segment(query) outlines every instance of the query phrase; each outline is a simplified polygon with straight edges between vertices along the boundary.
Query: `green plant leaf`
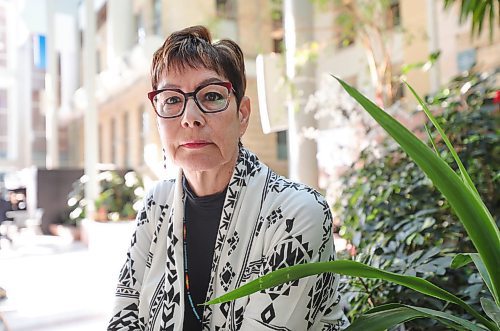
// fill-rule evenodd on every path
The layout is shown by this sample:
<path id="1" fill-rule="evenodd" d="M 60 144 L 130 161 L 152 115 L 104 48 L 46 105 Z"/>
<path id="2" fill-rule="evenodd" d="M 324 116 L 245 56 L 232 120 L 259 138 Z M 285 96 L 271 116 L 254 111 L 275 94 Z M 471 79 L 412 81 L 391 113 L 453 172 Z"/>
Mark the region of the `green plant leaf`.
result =
<path id="1" fill-rule="evenodd" d="M 500 258 L 500 232 L 487 208 L 473 189 L 462 181 L 449 165 L 440 158 L 411 132 L 355 89 L 340 79 L 335 77 L 348 93 L 361 104 L 366 111 L 393 137 L 403 149 L 428 176 L 440 192 L 444 195 L 464 226 L 472 242 L 476 248 L 484 264 L 491 279 L 493 296 L 496 302 L 499 302 L 500 284 L 500 271 L 498 265 Z"/>
<path id="2" fill-rule="evenodd" d="M 472 259 L 468 253 L 462 253 L 455 255 L 451 263 L 450 267 L 454 269 L 458 269 L 468 264 L 473 262 Z"/>
<path id="3" fill-rule="evenodd" d="M 347 260 L 340 260 L 336 261 L 321 262 L 297 265 L 280 269 L 263 276 L 219 297 L 203 304 L 205 305 L 223 303 L 288 282 L 312 275 L 328 272 L 349 276 L 380 279 L 393 282 L 430 296 L 457 304 L 463 308 L 483 324 L 489 326 L 494 325 L 462 300 L 449 292 L 439 287 L 424 279 L 412 276 L 402 275 L 374 268 L 359 262 Z"/>
<path id="4" fill-rule="evenodd" d="M 489 11 L 489 38 L 491 43 L 493 40 L 493 34 L 495 26 L 495 7 L 498 7 L 498 0 L 460 0 L 460 10 L 459 21 L 461 24 L 465 23 L 471 17 L 471 27 L 470 29 L 471 37 L 479 37 L 482 31 L 483 25 L 485 22 Z M 444 8 L 447 9 L 457 2 L 457 0 L 445 0 Z"/>
<path id="5" fill-rule="evenodd" d="M 403 83 L 408 87 L 419 103 L 423 109 L 426 115 L 436 128 L 449 150 L 458 166 L 460 170 L 461 175 L 464 181 L 477 195 L 479 198 L 479 194 L 469 175 L 450 141 L 436 119 L 430 111 L 427 106 L 410 85 L 406 82 Z"/>
<path id="6" fill-rule="evenodd" d="M 480 257 L 478 253 L 460 253 L 455 256 L 452 261 L 451 266 L 452 268 L 457 269 L 462 267 L 474 261 L 474 263 L 489 291 L 493 294 L 493 286 L 491 280 L 484 264 Z"/>
<path id="7" fill-rule="evenodd" d="M 367 312 L 355 320 L 345 331 L 360 331 L 371 330 L 373 331 L 384 330 L 410 320 L 418 318 L 428 318 L 436 320 L 455 330 L 461 330 L 484 331 L 484 328 L 464 319 L 452 315 L 448 313 L 426 308 L 399 304 L 387 304 L 376 307 Z"/>
<path id="8" fill-rule="evenodd" d="M 435 153 L 438 155 L 439 155 L 439 153 L 436 145 L 434 141 L 431 133 L 427 125 L 425 124 L 424 123 L 424 127 L 428 136 L 429 140 L 431 143 Z"/>
<path id="9" fill-rule="evenodd" d="M 472 253 L 470 254 L 469 254 L 480 274 L 483 280 L 487 286 L 491 294 L 494 295 L 493 289 L 493 285 L 489 274 L 482 260 L 478 254 Z M 497 300 L 497 304 L 499 304 Z M 494 297 L 496 300 L 495 296 Z"/>
<path id="10" fill-rule="evenodd" d="M 480 298 L 481 305 L 485 313 L 500 327 L 500 309 L 498 305 L 494 302 L 491 300 L 487 298 Z"/>

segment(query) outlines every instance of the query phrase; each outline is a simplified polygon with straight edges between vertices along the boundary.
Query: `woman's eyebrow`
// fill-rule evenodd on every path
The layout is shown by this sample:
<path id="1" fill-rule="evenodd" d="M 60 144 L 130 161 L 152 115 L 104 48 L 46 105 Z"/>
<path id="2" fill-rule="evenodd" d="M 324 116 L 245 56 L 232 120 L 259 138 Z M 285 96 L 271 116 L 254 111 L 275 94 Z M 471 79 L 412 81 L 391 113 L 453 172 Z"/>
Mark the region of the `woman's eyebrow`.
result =
<path id="1" fill-rule="evenodd" d="M 202 81 L 197 84 L 197 87 L 205 84 L 214 83 L 218 83 L 224 81 L 219 78 L 213 77 L 209 78 L 208 78 Z M 158 86 L 158 90 L 163 89 L 171 88 L 176 89 L 181 89 L 180 85 L 175 84 L 171 83 L 166 83 L 168 84 L 160 85 Z"/>

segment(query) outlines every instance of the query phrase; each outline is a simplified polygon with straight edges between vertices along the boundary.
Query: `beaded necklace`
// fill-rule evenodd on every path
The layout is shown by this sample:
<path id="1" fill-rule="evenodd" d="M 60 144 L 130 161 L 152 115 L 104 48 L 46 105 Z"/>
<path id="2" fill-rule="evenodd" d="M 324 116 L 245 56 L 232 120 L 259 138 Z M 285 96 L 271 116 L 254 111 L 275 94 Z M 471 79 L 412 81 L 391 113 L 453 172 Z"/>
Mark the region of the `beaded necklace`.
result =
<path id="1" fill-rule="evenodd" d="M 196 318 L 200 323 L 202 322 L 201 318 L 198 313 L 196 309 L 191 295 L 189 283 L 189 278 L 187 260 L 188 260 L 187 243 L 187 237 L 186 220 L 184 217 L 183 224 L 183 234 L 184 262 L 185 287 L 185 288 L 189 303 Z"/>

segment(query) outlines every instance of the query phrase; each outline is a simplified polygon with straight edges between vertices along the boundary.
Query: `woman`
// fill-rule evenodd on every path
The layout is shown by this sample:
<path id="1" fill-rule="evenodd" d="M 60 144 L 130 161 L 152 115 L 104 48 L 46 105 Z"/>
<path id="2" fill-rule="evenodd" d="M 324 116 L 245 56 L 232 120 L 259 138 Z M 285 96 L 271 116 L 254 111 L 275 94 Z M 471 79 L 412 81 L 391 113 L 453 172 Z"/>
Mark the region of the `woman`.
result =
<path id="1" fill-rule="evenodd" d="M 289 283 L 228 303 L 203 307 L 198 305 L 221 295 L 273 270 L 300 263 L 334 260 L 334 250 L 330 209 L 322 196 L 312 189 L 279 176 L 258 160 L 256 156 L 241 146 L 240 140 L 247 128 L 251 110 L 249 98 L 245 96 L 246 81 L 243 55 L 238 45 L 226 39 L 213 44 L 208 30 L 200 25 L 172 33 L 154 55 L 152 66 L 152 91 L 148 94 L 157 115 L 157 125 L 166 156 L 180 169 L 177 179 L 159 182 L 145 199 L 145 206 L 137 218 L 138 225 L 121 274 L 116 294 L 118 302 L 107 330 L 339 330 L 346 322 L 338 304 L 339 298 L 336 292 L 338 275 L 326 274 Z"/>

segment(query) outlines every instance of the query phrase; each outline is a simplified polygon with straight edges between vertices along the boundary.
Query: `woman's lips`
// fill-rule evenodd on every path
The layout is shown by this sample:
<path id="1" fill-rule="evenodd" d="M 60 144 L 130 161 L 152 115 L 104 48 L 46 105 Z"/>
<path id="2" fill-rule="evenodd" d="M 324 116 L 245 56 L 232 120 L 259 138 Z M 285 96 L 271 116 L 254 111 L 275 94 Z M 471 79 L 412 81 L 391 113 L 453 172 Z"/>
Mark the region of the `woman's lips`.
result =
<path id="1" fill-rule="evenodd" d="M 187 142 L 182 144 L 181 146 L 190 149 L 195 149 L 202 148 L 210 144 L 209 142 L 203 141 L 194 141 L 190 142 Z"/>

